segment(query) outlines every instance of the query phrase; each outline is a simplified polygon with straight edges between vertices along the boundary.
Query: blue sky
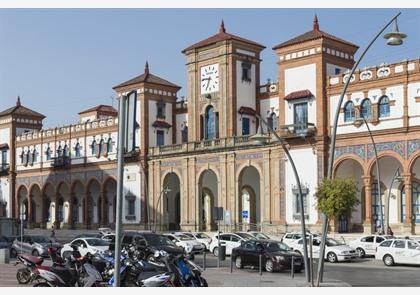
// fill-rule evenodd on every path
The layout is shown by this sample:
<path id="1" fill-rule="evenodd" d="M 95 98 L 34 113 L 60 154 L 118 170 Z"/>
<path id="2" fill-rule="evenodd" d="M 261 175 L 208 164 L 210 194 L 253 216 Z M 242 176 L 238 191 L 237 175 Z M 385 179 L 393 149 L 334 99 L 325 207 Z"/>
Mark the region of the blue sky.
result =
<path id="1" fill-rule="evenodd" d="M 46 115 L 43 127 L 52 127 L 76 122 L 78 111 L 100 104 L 111 104 L 114 93 L 112 87 L 142 73 L 146 58 L 149 62 L 151 72 L 181 86 L 180 96 L 185 95 L 186 79 L 185 58 L 181 50 L 216 33 L 223 18 L 227 32 L 259 42 L 267 47 L 262 54 L 261 81 L 265 82 L 267 78 L 276 79 L 276 59 L 271 47 L 311 29 L 314 13 L 318 15 L 321 30 L 350 41 L 360 46 L 359 53 L 386 22 L 399 11 L 392 9 L 316 9 L 0 9 L 0 111 L 15 104 L 17 95 L 21 96 L 22 104 Z M 381 37 L 370 50 L 360 66 L 371 66 L 385 62 L 392 63 L 407 59 L 415 59 L 420 57 L 420 9 L 404 9 L 399 20 L 400 30 L 408 34 L 405 45 L 397 47 L 386 46 Z"/>

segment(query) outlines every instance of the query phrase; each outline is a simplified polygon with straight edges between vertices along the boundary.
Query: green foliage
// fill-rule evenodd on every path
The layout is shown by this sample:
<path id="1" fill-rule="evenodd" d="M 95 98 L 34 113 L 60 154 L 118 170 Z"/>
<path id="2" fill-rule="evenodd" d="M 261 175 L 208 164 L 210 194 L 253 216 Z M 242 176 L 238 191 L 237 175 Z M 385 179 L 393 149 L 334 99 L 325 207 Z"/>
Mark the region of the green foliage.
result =
<path id="1" fill-rule="evenodd" d="M 355 179 L 349 178 L 344 179 L 342 178 L 337 178 L 333 179 L 324 179 L 318 189 L 316 196 L 318 200 L 316 208 L 328 216 L 328 218 L 337 218 L 342 215 L 346 216 L 350 216 L 352 212 L 355 208 L 360 202 L 357 198 L 357 191 L 358 191 Z"/>

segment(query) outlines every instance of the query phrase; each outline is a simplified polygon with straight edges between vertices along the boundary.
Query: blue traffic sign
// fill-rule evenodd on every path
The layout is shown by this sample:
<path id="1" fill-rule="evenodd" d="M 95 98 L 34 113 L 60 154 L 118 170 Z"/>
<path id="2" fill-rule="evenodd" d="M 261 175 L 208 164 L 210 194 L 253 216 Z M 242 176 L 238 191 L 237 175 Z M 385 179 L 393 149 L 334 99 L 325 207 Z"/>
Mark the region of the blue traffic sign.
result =
<path id="1" fill-rule="evenodd" d="M 246 210 L 242 211 L 242 218 L 248 218 L 248 212 L 249 211 Z"/>

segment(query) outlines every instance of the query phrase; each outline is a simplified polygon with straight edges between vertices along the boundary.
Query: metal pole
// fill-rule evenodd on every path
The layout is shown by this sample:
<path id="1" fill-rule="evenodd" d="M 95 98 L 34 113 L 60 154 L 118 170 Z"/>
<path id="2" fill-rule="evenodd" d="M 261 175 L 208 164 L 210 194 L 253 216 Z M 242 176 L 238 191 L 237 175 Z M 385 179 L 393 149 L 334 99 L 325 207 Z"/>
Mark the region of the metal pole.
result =
<path id="1" fill-rule="evenodd" d="M 263 255 L 259 254 L 259 275 L 262 276 L 262 256 Z"/>
<path id="2" fill-rule="evenodd" d="M 298 173 L 296 167 L 287 147 L 284 140 L 278 135 L 276 131 L 271 128 L 271 127 L 260 115 L 256 114 L 256 117 L 267 126 L 267 127 L 280 143 L 291 165 L 293 170 L 296 183 L 298 187 L 299 195 L 299 202 L 301 222 L 301 228 L 303 240 L 304 261 L 305 269 L 305 274 L 306 280 L 308 283 L 310 279 L 309 277 L 310 269 L 309 269 L 307 248 L 306 233 L 305 225 L 304 210 L 304 205 L 303 198 L 302 189 Z"/>
<path id="3" fill-rule="evenodd" d="M 294 278 L 294 256 L 292 256 L 291 267 L 291 277 Z"/>
<path id="4" fill-rule="evenodd" d="M 313 237 L 312 233 L 309 237 L 310 256 L 310 260 L 311 270 L 310 274 L 311 280 L 311 286 L 314 287 L 314 281 L 313 264 Z"/>
<path id="5" fill-rule="evenodd" d="M 21 254 L 23 254 L 23 233 L 24 229 L 23 222 L 23 202 L 20 207 L 20 211 L 21 227 L 21 234 L 20 232 L 21 238 L 21 242 L 20 240 L 21 248 Z"/>
<path id="6" fill-rule="evenodd" d="M 124 145 L 126 134 L 126 114 L 125 109 L 127 96 L 121 96 L 119 101 L 118 120 L 118 138 L 117 157 L 118 161 L 117 166 L 117 198 L 116 223 L 115 246 L 115 256 L 114 277 L 115 275 L 114 287 L 120 287 L 120 271 L 121 241 L 122 235 L 121 231 L 122 215 L 123 186 L 124 153 L 125 149 Z"/>
<path id="7" fill-rule="evenodd" d="M 372 143 L 374 150 L 375 156 L 377 185 L 377 189 L 380 206 L 380 214 L 381 230 L 380 234 L 382 234 L 385 232 L 384 225 L 383 207 L 382 200 L 381 188 L 380 181 L 380 177 L 379 160 L 377 152 L 376 144 L 374 140 L 373 135 L 367 122 L 365 118 L 361 112 L 361 116 L 368 130 Z"/>
<path id="8" fill-rule="evenodd" d="M 346 82 L 340 96 L 339 102 L 338 102 L 335 114 L 333 128 L 331 136 L 331 141 L 329 153 L 329 158 L 327 178 L 332 178 L 332 174 L 333 166 L 335 155 L 335 145 L 337 129 L 338 119 L 340 112 L 341 106 L 347 89 L 350 82 L 351 78 L 359 64 L 369 49 L 372 45 L 383 32 L 401 13 L 400 12 L 390 20 L 379 32 L 371 41 L 363 52 L 358 60 L 354 65 Z M 324 214 L 322 214 L 322 234 L 320 252 L 318 266 L 317 287 L 322 279 L 323 274 L 324 256 L 326 239 L 328 228 L 328 217 Z M 370 210 L 370 208 L 367 209 Z"/>
<path id="9" fill-rule="evenodd" d="M 221 251 L 220 245 L 221 247 L 220 241 L 220 237 L 221 239 L 220 234 L 221 234 L 220 229 L 220 220 L 218 220 L 218 249 L 217 264 L 217 268 L 221 267 L 220 266 L 220 249 Z"/>
<path id="10" fill-rule="evenodd" d="M 385 225 L 386 231 L 384 228 L 384 234 L 387 234 L 387 232 L 389 225 L 389 205 L 391 196 L 391 192 L 393 184 L 396 178 L 397 174 L 399 174 L 399 168 L 397 168 L 397 170 L 395 172 L 390 185 L 389 188 L 388 196 L 386 200 L 385 201 L 385 211 L 386 221 Z"/>
<path id="11" fill-rule="evenodd" d="M 206 250 L 204 250 L 203 255 L 203 269 L 206 270 Z"/>

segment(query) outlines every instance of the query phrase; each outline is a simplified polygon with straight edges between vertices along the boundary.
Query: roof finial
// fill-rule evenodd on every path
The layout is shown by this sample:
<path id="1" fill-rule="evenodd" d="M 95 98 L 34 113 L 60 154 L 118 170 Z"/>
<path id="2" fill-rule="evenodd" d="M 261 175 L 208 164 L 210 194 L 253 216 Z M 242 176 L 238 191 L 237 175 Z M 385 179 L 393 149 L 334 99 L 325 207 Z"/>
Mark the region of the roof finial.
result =
<path id="1" fill-rule="evenodd" d="M 315 31 L 319 31 L 319 25 L 317 16 L 315 13 L 313 24 L 313 30 Z"/>
<path id="2" fill-rule="evenodd" d="M 20 97 L 19 95 L 17 98 L 16 106 L 19 106 L 17 107 L 21 106 Z"/>
<path id="3" fill-rule="evenodd" d="M 219 33 L 225 33 L 226 32 L 223 19 L 222 20 L 219 30 Z"/>
<path id="4" fill-rule="evenodd" d="M 149 73 L 149 67 L 148 62 L 146 59 L 145 70 L 144 68 L 144 72 L 147 76 Z"/>

